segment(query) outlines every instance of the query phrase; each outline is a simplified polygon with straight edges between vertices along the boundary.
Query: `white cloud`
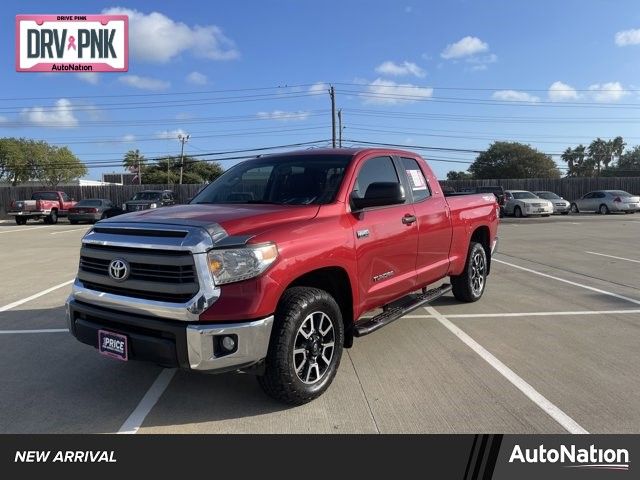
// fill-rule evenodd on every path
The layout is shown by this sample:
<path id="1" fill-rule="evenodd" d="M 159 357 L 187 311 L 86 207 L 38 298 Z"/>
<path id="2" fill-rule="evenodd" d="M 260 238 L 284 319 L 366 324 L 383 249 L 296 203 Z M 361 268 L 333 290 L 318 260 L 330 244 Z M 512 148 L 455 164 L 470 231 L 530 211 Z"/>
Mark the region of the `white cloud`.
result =
<path id="1" fill-rule="evenodd" d="M 126 76 L 119 77 L 119 81 L 129 86 L 140 89 L 147 90 L 151 90 L 153 91 L 164 90 L 170 87 L 170 82 L 162 80 L 149 77 L 144 77 L 136 75 L 124 75 Z"/>
<path id="2" fill-rule="evenodd" d="M 214 25 L 208 25 L 202 26 L 196 25 L 192 27 L 181 22 L 176 21 L 159 12 L 152 12 L 148 14 L 135 10 L 121 7 L 116 7 L 103 10 L 103 14 L 123 14 L 129 16 L 131 56 L 137 61 L 145 61 L 157 63 L 165 63 L 182 53 L 187 51 L 198 57 L 214 60 L 228 60 L 238 58 L 239 53 L 235 46 L 233 41 L 226 37 L 220 28 Z"/>
<path id="3" fill-rule="evenodd" d="M 156 138 L 161 139 L 173 140 L 173 139 L 177 140 L 179 135 L 185 135 L 188 133 L 182 129 L 176 129 L 174 130 L 167 130 L 156 132 Z"/>
<path id="4" fill-rule="evenodd" d="M 265 112 L 263 111 L 256 114 L 257 117 L 263 119 L 268 119 L 284 121 L 301 121 L 306 120 L 309 116 L 309 112 L 303 111 L 288 112 L 288 111 L 275 110 L 270 112 Z"/>
<path id="5" fill-rule="evenodd" d="M 592 92 L 593 98 L 597 102 L 605 103 L 612 102 L 616 102 L 629 94 L 619 82 L 610 82 L 602 84 L 593 84 L 588 87 L 590 92 Z"/>
<path id="6" fill-rule="evenodd" d="M 426 73 L 421 67 L 412 62 L 405 61 L 400 64 L 397 64 L 392 61 L 386 61 L 376 67 L 375 71 L 380 74 L 395 76 L 403 76 L 412 75 L 421 78 L 425 77 Z"/>
<path id="7" fill-rule="evenodd" d="M 0 116 L 0 124 L 8 123 L 8 118 L 4 116 Z"/>
<path id="8" fill-rule="evenodd" d="M 67 99 L 62 98 L 57 101 L 53 107 L 35 107 L 23 109 L 20 115 L 24 121 L 39 126 L 59 128 L 70 128 L 78 126 L 78 120 L 74 115 L 72 103 Z"/>
<path id="9" fill-rule="evenodd" d="M 500 90 L 493 93 L 492 98 L 496 100 L 505 101 L 530 102 L 534 103 L 540 101 L 539 97 L 530 94 L 526 92 L 519 91 L 513 90 Z"/>
<path id="10" fill-rule="evenodd" d="M 467 36 L 454 43 L 448 45 L 441 54 L 441 57 L 447 59 L 454 59 L 466 57 L 489 51 L 489 45 L 476 37 L 471 36 Z"/>
<path id="11" fill-rule="evenodd" d="M 575 88 L 571 86 L 560 81 L 556 81 L 549 86 L 548 93 L 549 99 L 552 101 L 566 101 L 577 100 L 579 96 Z"/>
<path id="12" fill-rule="evenodd" d="M 628 30 L 622 31 L 616 33 L 615 38 L 615 44 L 619 46 L 640 45 L 640 29 L 632 29 Z"/>
<path id="13" fill-rule="evenodd" d="M 399 84 L 395 82 L 378 78 L 369 85 L 366 91 L 360 94 L 365 104 L 381 104 L 392 105 L 410 103 L 423 99 L 430 98 L 433 94 L 433 88 L 429 87 L 420 87 L 410 84 Z"/>
<path id="14" fill-rule="evenodd" d="M 136 140 L 136 136 L 132 134 L 125 134 L 122 138 L 123 142 L 127 142 L 128 143 L 134 142 Z"/>
<path id="15" fill-rule="evenodd" d="M 76 73 L 76 76 L 81 80 L 90 84 L 95 85 L 99 83 L 99 74 L 95 72 L 83 72 L 81 73 Z"/>
<path id="16" fill-rule="evenodd" d="M 329 85 L 323 82 L 317 82 L 315 83 L 309 87 L 309 93 L 318 94 L 327 92 L 329 88 Z"/>
<path id="17" fill-rule="evenodd" d="M 194 71 L 190 73 L 189 73 L 186 78 L 187 82 L 196 85 L 205 85 L 209 82 L 207 76 L 199 72 L 195 71 Z"/>

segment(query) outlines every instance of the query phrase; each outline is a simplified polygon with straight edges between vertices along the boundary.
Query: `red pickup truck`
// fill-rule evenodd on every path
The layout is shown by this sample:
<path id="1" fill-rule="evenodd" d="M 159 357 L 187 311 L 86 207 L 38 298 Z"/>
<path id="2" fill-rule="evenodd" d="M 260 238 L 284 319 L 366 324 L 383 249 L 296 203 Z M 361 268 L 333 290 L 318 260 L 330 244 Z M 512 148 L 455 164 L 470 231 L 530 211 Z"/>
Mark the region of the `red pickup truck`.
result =
<path id="1" fill-rule="evenodd" d="M 83 237 L 78 274 L 66 306 L 69 331 L 79 340 L 118 360 L 147 360 L 163 366 L 210 372 L 247 371 L 258 374 L 259 383 L 268 394 L 288 404 L 303 404 L 321 395 L 333 380 L 343 352 L 358 337 L 367 335 L 450 291 L 461 302 L 476 302 L 483 294 L 497 240 L 499 208 L 492 193 L 445 198 L 433 172 L 421 157 L 408 151 L 373 149 L 333 149 L 301 151 L 255 158 L 232 167 L 193 198 L 190 204 L 132 213 L 100 222 Z M 452 284 L 440 284 L 447 276 Z"/>
<path id="2" fill-rule="evenodd" d="M 15 220 L 18 225 L 22 225 L 26 224 L 28 219 L 37 219 L 44 218 L 45 223 L 57 224 L 58 218 L 66 216 L 70 208 L 77 203 L 64 192 L 58 191 L 42 191 L 33 193 L 30 200 L 16 200 L 11 203 L 10 210 L 7 214 L 15 217 Z"/>

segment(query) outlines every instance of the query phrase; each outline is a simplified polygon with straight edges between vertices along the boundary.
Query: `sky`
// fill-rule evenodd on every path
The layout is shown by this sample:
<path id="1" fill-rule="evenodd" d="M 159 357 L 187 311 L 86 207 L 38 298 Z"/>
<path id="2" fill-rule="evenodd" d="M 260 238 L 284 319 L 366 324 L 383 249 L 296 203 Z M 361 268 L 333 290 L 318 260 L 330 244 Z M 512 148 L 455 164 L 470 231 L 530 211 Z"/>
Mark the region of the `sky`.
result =
<path id="1" fill-rule="evenodd" d="M 227 168 L 252 149 L 301 144 L 303 148 L 328 144 L 331 138 L 330 83 L 336 90 L 336 107 L 342 109 L 344 146 L 374 142 L 406 145 L 424 156 L 441 179 L 450 170 L 465 170 L 479 152 L 496 140 L 523 141 L 550 155 L 563 166 L 558 154 L 571 145 L 622 135 L 629 145 L 640 144 L 640 5 L 637 0 L 539 1 L 520 2 L 504 0 L 398 1 L 187 1 L 175 2 L 129 1 L 7 1 L 3 2 L 3 27 L 0 31 L 0 135 L 33 138 L 67 146 L 90 168 L 87 178 L 98 179 L 103 172 L 120 171 L 124 152 L 137 148 L 149 159 L 180 153 L 179 133 L 191 134 L 184 153 L 222 161 Z M 88 74 L 15 72 L 15 14 L 91 14 L 124 12 L 131 19 L 129 72 Z"/>

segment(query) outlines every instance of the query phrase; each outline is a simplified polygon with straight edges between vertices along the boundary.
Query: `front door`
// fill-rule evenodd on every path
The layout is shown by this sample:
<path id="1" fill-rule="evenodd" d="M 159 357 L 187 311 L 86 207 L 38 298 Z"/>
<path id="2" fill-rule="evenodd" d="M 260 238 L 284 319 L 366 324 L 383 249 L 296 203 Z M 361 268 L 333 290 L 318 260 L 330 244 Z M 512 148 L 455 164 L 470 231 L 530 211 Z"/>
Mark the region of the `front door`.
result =
<path id="1" fill-rule="evenodd" d="M 355 239 L 358 274 L 359 301 L 362 312 L 394 300 L 412 291 L 415 287 L 415 270 L 418 240 L 418 231 L 417 222 L 408 220 L 415 217 L 414 207 L 407 200 L 406 203 L 367 208 L 351 215 L 353 232 Z M 390 156 L 380 156 L 363 160 L 358 167 L 352 189 L 355 195 L 365 198 L 369 187 L 372 183 L 383 182 L 400 183 L 399 176 L 393 161 Z"/>

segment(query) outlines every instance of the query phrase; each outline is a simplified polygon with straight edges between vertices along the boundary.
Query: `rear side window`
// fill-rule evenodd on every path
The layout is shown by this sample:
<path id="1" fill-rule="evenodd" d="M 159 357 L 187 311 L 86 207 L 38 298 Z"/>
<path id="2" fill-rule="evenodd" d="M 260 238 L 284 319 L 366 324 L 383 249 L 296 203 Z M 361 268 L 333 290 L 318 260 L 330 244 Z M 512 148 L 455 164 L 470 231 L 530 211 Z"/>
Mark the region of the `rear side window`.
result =
<path id="1" fill-rule="evenodd" d="M 364 198 L 368 188 L 372 183 L 383 182 L 388 182 L 399 183 L 399 179 L 393 163 L 390 157 L 377 157 L 366 160 L 363 166 L 358 174 L 354 190 L 360 198 Z"/>
<path id="2" fill-rule="evenodd" d="M 61 195 L 64 202 L 68 202 L 72 200 L 71 199 L 67 194 L 63 192 Z"/>
<path id="3" fill-rule="evenodd" d="M 414 201 L 417 202 L 421 201 L 431 196 L 431 192 L 430 191 L 424 175 L 418 163 L 414 158 L 401 158 L 402 165 L 405 170 L 413 196 Z"/>

